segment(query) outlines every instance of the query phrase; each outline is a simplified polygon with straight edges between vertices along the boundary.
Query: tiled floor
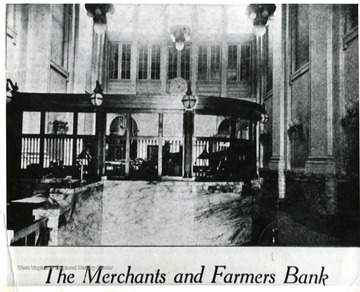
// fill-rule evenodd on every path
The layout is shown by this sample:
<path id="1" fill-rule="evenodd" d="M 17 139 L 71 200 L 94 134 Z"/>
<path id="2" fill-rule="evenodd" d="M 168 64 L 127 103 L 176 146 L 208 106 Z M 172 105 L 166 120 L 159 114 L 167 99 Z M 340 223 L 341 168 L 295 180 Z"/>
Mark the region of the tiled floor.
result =
<path id="1" fill-rule="evenodd" d="M 167 245 L 216 246 L 245 244 L 251 240 L 251 210 L 252 206 L 250 197 L 242 197 L 239 185 L 222 183 L 216 186 L 216 183 L 184 182 L 177 181 L 171 182 L 119 181 L 106 181 L 104 186 L 103 203 L 102 236 L 102 245 L 123 245 L 130 246 Z"/>

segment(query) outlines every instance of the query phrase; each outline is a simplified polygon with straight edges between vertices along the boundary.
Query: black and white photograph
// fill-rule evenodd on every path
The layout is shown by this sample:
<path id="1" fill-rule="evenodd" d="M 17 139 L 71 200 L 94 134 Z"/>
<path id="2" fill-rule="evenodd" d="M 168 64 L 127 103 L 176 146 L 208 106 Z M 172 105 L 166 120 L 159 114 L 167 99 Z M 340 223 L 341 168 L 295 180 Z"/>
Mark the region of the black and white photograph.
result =
<path id="1" fill-rule="evenodd" d="M 358 4 L 309 3 L 305 4 L 219 2 L 199 3 L 178 3 L 32 3 L 6 4 L 5 76 L 6 80 L 6 188 L 6 245 L 14 249 L 26 246 L 47 247 L 167 247 L 221 248 L 231 254 L 231 248 L 302 247 L 360 248 L 359 149 L 359 71 Z"/>
<path id="2" fill-rule="evenodd" d="M 7 228 L 11 245 L 99 246 L 346 246 L 360 246 L 359 213 L 359 139 L 358 6 L 354 4 L 255 4 L 243 5 L 109 4 L 7 4 L 6 9 L 6 60 Z"/>

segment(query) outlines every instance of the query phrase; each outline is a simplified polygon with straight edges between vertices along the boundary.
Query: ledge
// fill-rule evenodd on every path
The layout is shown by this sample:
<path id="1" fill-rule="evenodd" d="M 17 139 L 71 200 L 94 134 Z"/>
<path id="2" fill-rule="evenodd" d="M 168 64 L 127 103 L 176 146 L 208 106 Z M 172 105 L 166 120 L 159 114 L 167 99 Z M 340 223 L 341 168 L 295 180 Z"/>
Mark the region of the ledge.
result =
<path id="1" fill-rule="evenodd" d="M 359 177 L 357 176 L 353 176 L 341 174 L 337 174 L 319 173 L 312 173 L 308 172 L 307 173 L 305 169 L 293 169 L 289 170 L 284 170 L 285 175 L 299 180 L 306 179 L 310 178 L 318 180 L 334 179 L 338 182 L 350 184 L 356 186 L 360 185 L 359 184 Z M 264 177 L 265 175 L 269 176 L 270 175 L 277 175 L 279 170 L 275 169 L 265 168 L 261 168 L 260 170 L 259 168 L 260 176 L 260 177 Z"/>
<path id="2" fill-rule="evenodd" d="M 304 74 L 309 71 L 310 67 L 310 63 L 309 62 L 307 63 L 293 73 L 291 74 L 290 79 L 290 85 L 292 85 L 292 81 L 293 82 L 297 79 Z"/>
<path id="3" fill-rule="evenodd" d="M 147 113 L 172 112 L 176 111 L 183 114 L 184 109 L 181 100 L 178 96 L 163 95 L 129 94 L 106 94 L 101 108 L 105 112 L 119 113 L 128 112 L 133 113 L 138 112 Z M 89 94 L 33 93 L 18 93 L 16 99 L 6 108 L 9 110 L 37 111 L 41 110 L 50 111 L 80 111 L 85 112 L 94 111 L 94 107 L 89 101 Z M 196 114 L 210 114 L 224 116 L 233 116 L 248 120 L 257 121 L 261 119 L 261 113 L 265 112 L 260 104 L 247 100 L 224 97 L 220 98 L 213 96 L 197 95 L 197 102 L 194 108 Z"/>
<path id="4" fill-rule="evenodd" d="M 355 27 L 346 34 L 343 38 L 343 50 L 346 50 L 348 48 L 348 44 L 358 36 L 358 26 Z"/>
<path id="5" fill-rule="evenodd" d="M 161 84 L 161 80 L 157 79 L 137 79 L 136 82 L 142 84 L 150 83 L 157 84 Z"/>
<path id="6" fill-rule="evenodd" d="M 17 33 L 15 29 L 9 26 L 6 27 L 6 32 L 8 36 L 9 36 L 14 40 L 12 41 L 14 45 L 16 45 L 16 41 Z"/>
<path id="7" fill-rule="evenodd" d="M 133 80 L 131 79 L 114 79 L 110 78 L 109 77 L 108 82 L 118 83 L 131 84 Z"/>
<path id="8" fill-rule="evenodd" d="M 263 101 L 265 101 L 272 97 L 273 95 L 273 89 L 272 89 L 266 93 L 263 98 Z"/>
<path id="9" fill-rule="evenodd" d="M 196 83 L 197 86 L 201 85 L 208 86 L 220 86 L 221 84 L 221 80 L 213 80 L 215 81 L 207 80 L 197 80 Z"/>
<path id="10" fill-rule="evenodd" d="M 283 157 L 278 156 L 274 156 L 270 158 L 269 163 L 269 169 L 275 171 L 284 170 L 285 168 L 285 161 Z"/>
<path id="11" fill-rule="evenodd" d="M 47 217 L 61 216 L 72 208 L 72 203 L 74 195 L 78 195 L 90 189 L 95 189 L 100 186 L 103 186 L 103 181 L 99 181 L 97 182 L 91 183 L 87 185 L 76 187 L 50 188 L 50 195 L 45 205 L 42 207 L 33 210 L 33 214 L 36 218 Z"/>
<path id="12" fill-rule="evenodd" d="M 69 76 L 69 74 L 67 70 L 61 66 L 57 64 L 52 60 L 50 60 L 50 67 L 51 67 L 58 72 L 64 77 L 68 80 Z"/>

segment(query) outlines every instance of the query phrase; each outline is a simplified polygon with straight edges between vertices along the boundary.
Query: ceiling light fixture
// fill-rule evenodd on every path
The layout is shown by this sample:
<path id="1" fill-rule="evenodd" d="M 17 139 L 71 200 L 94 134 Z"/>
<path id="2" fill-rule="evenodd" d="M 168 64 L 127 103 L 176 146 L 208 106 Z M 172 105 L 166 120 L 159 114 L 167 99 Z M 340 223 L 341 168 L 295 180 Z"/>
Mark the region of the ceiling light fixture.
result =
<path id="1" fill-rule="evenodd" d="M 268 21 L 272 18 L 274 13 L 276 9 L 276 5 L 274 4 L 249 4 L 246 10 L 246 14 L 253 22 L 253 32 L 256 36 L 260 37 L 264 35 L 266 32 L 266 26 L 268 25 Z"/>
<path id="2" fill-rule="evenodd" d="M 176 25 L 172 27 L 170 31 L 170 37 L 171 39 L 175 44 L 176 49 L 179 51 L 183 50 L 185 46 L 185 42 L 190 41 L 190 37 L 191 31 L 189 26 L 181 25 Z"/>
<path id="3" fill-rule="evenodd" d="M 85 7 L 87 11 L 88 16 L 93 18 L 94 24 L 94 29 L 95 33 L 100 35 L 104 34 L 107 28 L 107 24 L 106 26 L 107 21 L 106 14 L 109 12 L 113 13 L 114 12 L 114 8 L 113 4 L 85 4 Z"/>

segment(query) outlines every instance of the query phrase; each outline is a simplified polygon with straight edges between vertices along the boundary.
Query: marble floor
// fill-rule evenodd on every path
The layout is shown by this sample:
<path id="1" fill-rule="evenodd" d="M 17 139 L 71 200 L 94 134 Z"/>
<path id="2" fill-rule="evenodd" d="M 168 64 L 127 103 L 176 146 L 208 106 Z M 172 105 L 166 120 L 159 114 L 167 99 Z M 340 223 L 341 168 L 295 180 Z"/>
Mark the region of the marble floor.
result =
<path id="1" fill-rule="evenodd" d="M 103 199 L 102 234 L 101 245 L 124 246 L 212 246 L 243 245 L 251 241 L 252 218 L 252 198 L 241 195 L 241 185 L 237 184 L 222 183 L 170 181 L 166 182 L 124 181 L 105 181 Z"/>

